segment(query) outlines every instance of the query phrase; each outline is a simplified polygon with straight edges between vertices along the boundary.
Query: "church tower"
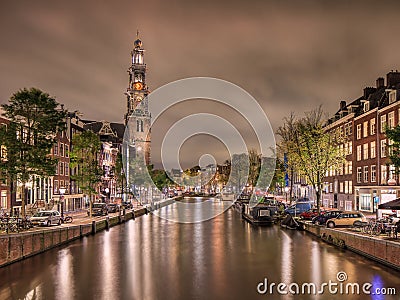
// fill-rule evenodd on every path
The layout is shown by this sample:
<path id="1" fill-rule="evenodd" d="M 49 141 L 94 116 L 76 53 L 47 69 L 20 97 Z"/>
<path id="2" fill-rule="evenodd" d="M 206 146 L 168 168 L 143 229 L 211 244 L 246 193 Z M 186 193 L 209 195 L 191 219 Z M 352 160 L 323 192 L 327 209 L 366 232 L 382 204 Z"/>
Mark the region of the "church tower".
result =
<path id="1" fill-rule="evenodd" d="M 139 151 L 143 151 L 146 164 L 150 164 L 150 154 L 151 132 L 150 128 L 151 124 L 151 115 L 148 109 L 148 101 L 147 96 L 149 92 L 146 82 L 146 65 L 144 62 L 144 50 L 142 47 L 142 42 L 139 38 L 139 33 L 137 33 L 137 38 L 134 42 L 133 49 L 131 52 L 131 65 L 128 70 L 129 78 L 129 84 L 126 92 L 127 100 L 127 112 L 125 115 L 125 126 L 129 125 L 130 136 L 134 137 L 134 141 L 133 141 L 136 154 L 137 156 Z"/>

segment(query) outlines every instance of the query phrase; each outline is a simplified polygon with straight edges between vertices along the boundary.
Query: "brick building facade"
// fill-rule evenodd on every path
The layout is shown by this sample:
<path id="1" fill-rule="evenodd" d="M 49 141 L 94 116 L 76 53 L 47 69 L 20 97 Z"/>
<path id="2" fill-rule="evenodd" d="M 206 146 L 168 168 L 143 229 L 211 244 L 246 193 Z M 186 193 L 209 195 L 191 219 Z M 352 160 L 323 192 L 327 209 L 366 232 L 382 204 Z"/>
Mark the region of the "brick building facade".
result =
<path id="1" fill-rule="evenodd" d="M 388 145 L 391 145 L 385 134 L 386 127 L 393 128 L 399 124 L 400 112 L 400 72 L 391 70 L 386 77 L 386 86 L 384 78 L 378 78 L 375 87 L 366 87 L 362 96 L 348 104 L 341 100 L 339 111 L 328 121 L 327 130 L 338 130 L 345 136 L 345 143 L 340 146 L 346 154 L 346 162 L 340 170 L 329 170 L 325 185 L 325 189 L 322 202 L 324 206 L 348 210 L 353 209 L 368 212 L 375 212 L 378 205 L 394 199 L 400 196 L 400 190 L 399 181 L 394 166 L 390 164 Z"/>

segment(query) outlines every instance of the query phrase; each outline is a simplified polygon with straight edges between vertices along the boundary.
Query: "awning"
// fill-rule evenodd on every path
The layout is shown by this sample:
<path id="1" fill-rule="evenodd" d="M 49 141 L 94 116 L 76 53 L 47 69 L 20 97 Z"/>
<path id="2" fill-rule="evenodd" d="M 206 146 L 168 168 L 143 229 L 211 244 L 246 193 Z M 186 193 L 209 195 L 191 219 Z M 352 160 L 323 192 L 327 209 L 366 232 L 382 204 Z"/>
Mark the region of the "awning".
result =
<path id="1" fill-rule="evenodd" d="M 396 199 L 391 201 L 378 205 L 378 209 L 387 209 L 396 210 L 400 210 L 400 198 L 398 198 Z"/>

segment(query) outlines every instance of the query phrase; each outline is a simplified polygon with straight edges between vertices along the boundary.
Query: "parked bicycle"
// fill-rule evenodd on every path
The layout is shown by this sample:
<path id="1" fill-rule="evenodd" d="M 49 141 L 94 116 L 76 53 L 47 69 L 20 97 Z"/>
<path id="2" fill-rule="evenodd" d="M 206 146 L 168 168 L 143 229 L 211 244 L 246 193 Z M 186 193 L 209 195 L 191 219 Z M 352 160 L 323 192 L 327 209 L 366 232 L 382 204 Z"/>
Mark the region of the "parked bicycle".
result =
<path id="1" fill-rule="evenodd" d="M 63 219 L 62 217 L 62 222 L 65 223 L 72 223 L 73 221 L 73 217 L 68 215 L 65 215 L 65 213 Z"/>

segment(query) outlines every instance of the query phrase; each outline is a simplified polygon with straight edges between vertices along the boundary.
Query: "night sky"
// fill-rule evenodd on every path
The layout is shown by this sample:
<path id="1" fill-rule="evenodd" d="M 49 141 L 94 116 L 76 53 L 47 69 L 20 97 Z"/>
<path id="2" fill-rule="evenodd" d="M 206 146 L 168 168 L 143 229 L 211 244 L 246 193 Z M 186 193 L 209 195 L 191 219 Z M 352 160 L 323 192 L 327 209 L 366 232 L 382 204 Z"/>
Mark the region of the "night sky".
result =
<path id="1" fill-rule="evenodd" d="M 340 100 L 350 101 L 359 96 L 365 86 L 375 85 L 376 78 L 400 67 L 400 30 L 400 1 L 324 1 L 235 1 L 150 1 L 80 1 L 2 0 L 0 6 L 0 103 L 5 103 L 12 93 L 23 87 L 37 87 L 51 94 L 68 109 L 81 111 L 86 119 L 105 120 L 122 123 L 126 107 L 125 91 L 128 83 L 127 70 L 130 64 L 130 52 L 138 29 L 146 51 L 145 60 L 148 67 L 147 83 L 152 90 L 174 80 L 196 76 L 216 77 L 233 82 L 246 90 L 257 99 L 265 111 L 274 129 L 282 124 L 282 118 L 294 111 L 299 115 L 321 104 L 326 112 L 332 115 L 338 109 Z M 193 146 L 193 142 L 187 144 L 187 152 Z"/>

